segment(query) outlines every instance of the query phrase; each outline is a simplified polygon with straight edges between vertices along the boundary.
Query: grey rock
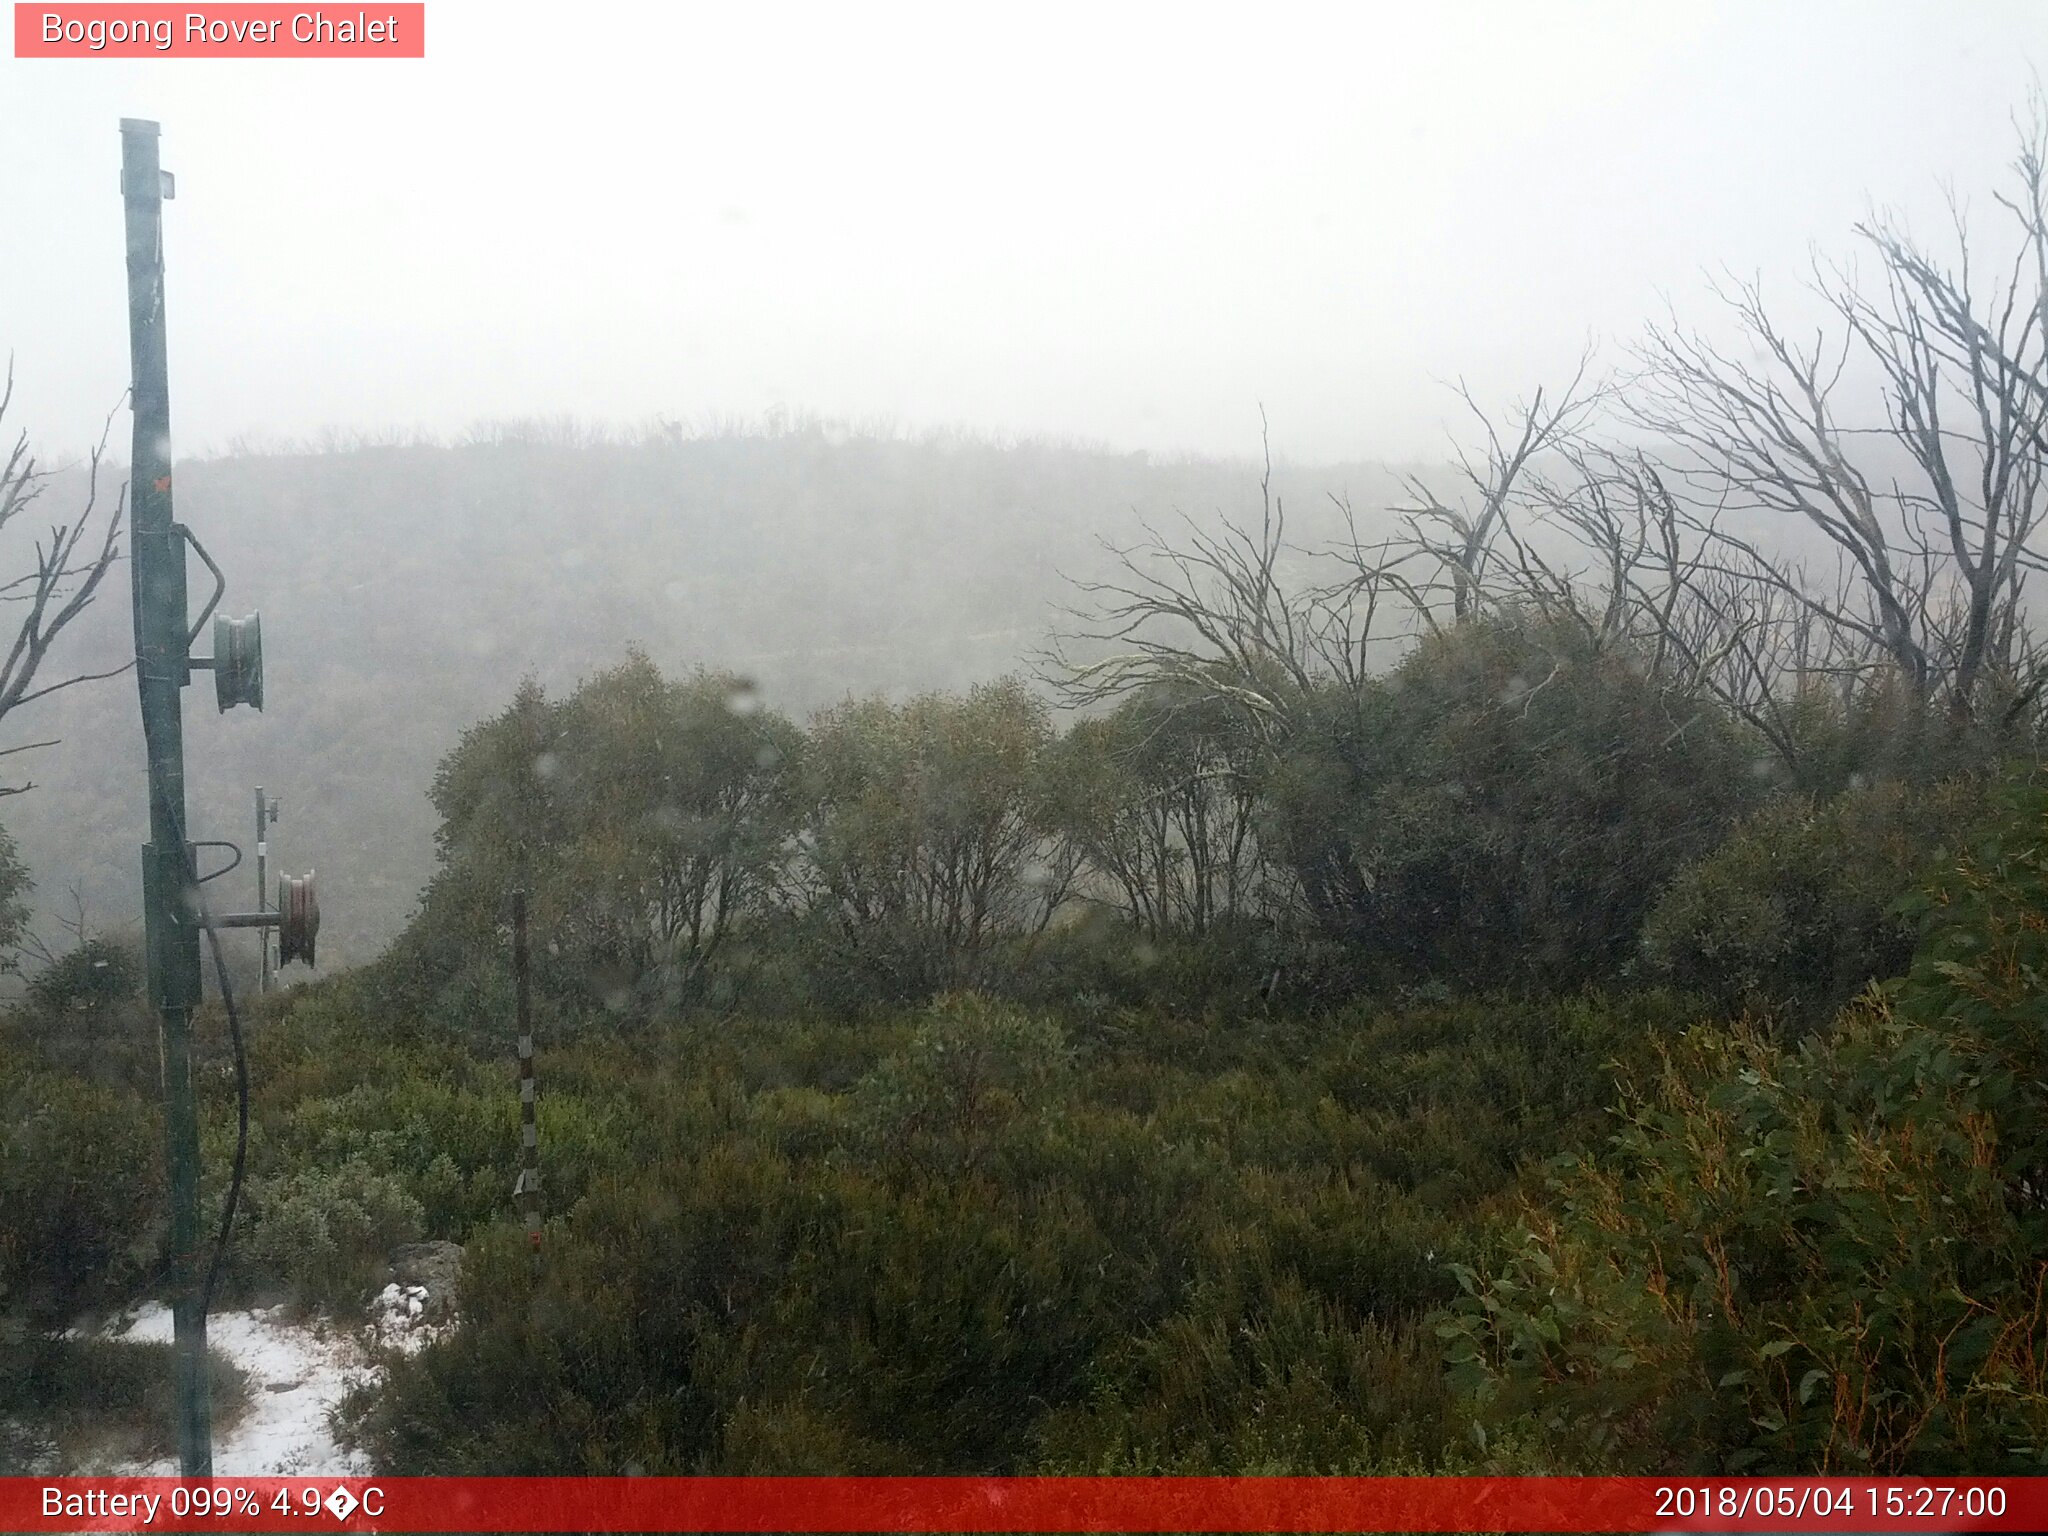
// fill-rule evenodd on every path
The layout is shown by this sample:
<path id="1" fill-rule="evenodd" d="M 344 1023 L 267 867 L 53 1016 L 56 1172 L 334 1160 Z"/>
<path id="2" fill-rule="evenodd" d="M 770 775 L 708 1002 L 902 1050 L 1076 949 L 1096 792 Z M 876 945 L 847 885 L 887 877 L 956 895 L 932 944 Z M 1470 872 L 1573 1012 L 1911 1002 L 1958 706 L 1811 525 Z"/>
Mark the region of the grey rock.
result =
<path id="1" fill-rule="evenodd" d="M 387 1280 L 411 1294 L 418 1314 L 428 1319 L 443 1319 L 453 1314 L 464 1255 L 461 1245 L 444 1240 L 401 1245 L 390 1254 Z"/>

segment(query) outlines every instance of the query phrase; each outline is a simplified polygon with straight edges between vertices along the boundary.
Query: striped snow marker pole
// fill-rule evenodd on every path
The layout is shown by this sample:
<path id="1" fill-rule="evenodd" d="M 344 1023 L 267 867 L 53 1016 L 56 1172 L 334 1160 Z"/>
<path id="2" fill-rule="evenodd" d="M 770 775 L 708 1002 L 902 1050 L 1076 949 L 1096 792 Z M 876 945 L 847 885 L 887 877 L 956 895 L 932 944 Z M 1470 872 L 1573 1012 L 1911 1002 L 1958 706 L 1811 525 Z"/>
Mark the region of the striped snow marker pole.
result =
<path id="1" fill-rule="evenodd" d="M 534 1050 L 531 1021 L 526 918 L 526 893 L 522 887 L 512 892 L 513 949 L 521 1113 L 521 1165 L 513 1194 L 527 1229 L 529 1245 L 537 1263 L 541 1245 L 540 1177 L 537 1162 L 536 1091 L 534 1073 Z"/>

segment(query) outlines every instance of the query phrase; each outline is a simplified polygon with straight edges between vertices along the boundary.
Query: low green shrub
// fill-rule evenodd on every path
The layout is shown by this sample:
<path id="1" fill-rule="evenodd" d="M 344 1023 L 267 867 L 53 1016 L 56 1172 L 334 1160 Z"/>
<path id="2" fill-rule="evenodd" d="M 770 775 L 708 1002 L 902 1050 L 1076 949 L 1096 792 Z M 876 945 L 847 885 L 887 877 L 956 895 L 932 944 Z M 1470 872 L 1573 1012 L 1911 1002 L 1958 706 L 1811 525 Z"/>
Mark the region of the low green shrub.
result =
<path id="1" fill-rule="evenodd" d="M 1451 1437 L 1453 1401 L 1434 1353 L 1412 1332 L 1346 1318 L 1340 1310 L 1285 1278 L 1254 1303 L 1232 1306 L 1208 1295 L 1113 1354 L 1089 1400 L 1057 1409 L 1036 1428 L 1033 1462 L 1038 1471 L 1071 1475 L 1366 1474 L 1435 1469 Z"/>
<path id="2" fill-rule="evenodd" d="M 1439 1469 L 1475 1459 L 1420 1321 L 1454 1294 L 1448 1264 L 1495 1261 L 1481 1215 L 1514 1189 L 1520 1156 L 1581 1144 L 1600 1119 L 1614 1063 L 1693 1016 L 1680 997 L 1582 998 L 1535 1008 L 1505 1000 L 1216 1021 L 1127 1008 L 1063 1021 L 1005 1000 L 957 993 L 918 1013 L 863 1021 L 689 1021 L 664 1034 L 580 1039 L 541 1064 L 565 1099 L 604 1104 L 633 1156 L 608 1162 L 552 1210 L 538 1274 L 509 1222 L 475 1232 L 459 1331 L 393 1366 L 385 1391 L 355 1405 L 354 1432 L 385 1469 L 426 1472 L 896 1472 L 1136 1469 L 1301 1470 Z"/>
<path id="3" fill-rule="evenodd" d="M 5 1339 L 0 1352 L 0 1475 L 12 1476 L 152 1460 L 176 1454 L 174 1346 L 102 1337 L 49 1337 Z M 207 1360 L 213 1421 L 217 1433 L 232 1429 L 248 1405 L 247 1379 L 217 1351 Z"/>
<path id="4" fill-rule="evenodd" d="M 123 1302 L 135 1296 L 160 1261 L 163 1197 L 160 1116 L 145 1102 L 109 1086 L 57 1072 L 31 1069 L 0 1052 L 0 1081 L 7 1082 L 6 1105 L 0 1109 L 0 1293 L 0 1306 L 40 1331 L 63 1328 L 85 1309 Z"/>
<path id="5" fill-rule="evenodd" d="M 1982 802 L 1983 788 L 1969 780 L 1956 780 L 1925 788 L 1892 781 L 1847 790 L 1826 801 L 1788 795 L 1751 816 L 1722 847 L 1681 873 L 1652 908 L 1643 930 L 1643 962 L 1650 972 L 1671 984 L 1701 993 L 1725 1010 L 1783 1014 L 1796 1028 L 1813 1028 L 1872 981 L 1902 975 L 1912 955 L 1916 926 L 1898 905 L 1915 884 L 1938 867 Z"/>
<path id="6" fill-rule="evenodd" d="M 275 1175 L 251 1177 L 246 1190 L 247 1223 L 239 1239 L 238 1262 L 253 1287 L 281 1286 L 300 1304 L 330 1308 L 356 1308 L 372 1288 L 391 1249 L 423 1235 L 422 1203 L 396 1175 L 376 1171 L 358 1158 L 330 1166 L 303 1167 Z"/>
<path id="7" fill-rule="evenodd" d="M 1620 1129 L 1606 1154 L 1571 1156 L 1557 1165 L 1549 1197 L 1524 1213 L 1519 1251 L 1495 1269 L 1461 1273 L 1466 1294 L 1441 1324 L 1458 1382 L 1493 1419 L 1548 1438 L 1564 1459 L 1598 1454 L 1637 1470 L 1878 1473 L 2039 1472 L 2048 1459 L 2048 1201 L 2048 1106 L 2038 1071 L 2048 1003 L 2048 790 L 2026 783 L 2007 791 L 1994 832 L 1914 905 L 1927 926 L 1908 977 L 1847 1011 L 1830 1035 L 1789 1050 L 1751 1032 L 1701 1031 L 1685 1039 L 1628 1099 Z"/>
<path id="8" fill-rule="evenodd" d="M 1069 1066 L 1069 1051 L 1060 1027 L 1049 1019 L 969 994 L 952 994 L 935 1005 L 901 1052 L 887 1056 L 852 1091 L 853 1114 L 874 1157 L 883 1162 L 907 1157 L 933 1169 L 972 1172 L 985 1158 L 991 1139 L 1013 1118 L 1041 1104 L 1056 1091 Z"/>

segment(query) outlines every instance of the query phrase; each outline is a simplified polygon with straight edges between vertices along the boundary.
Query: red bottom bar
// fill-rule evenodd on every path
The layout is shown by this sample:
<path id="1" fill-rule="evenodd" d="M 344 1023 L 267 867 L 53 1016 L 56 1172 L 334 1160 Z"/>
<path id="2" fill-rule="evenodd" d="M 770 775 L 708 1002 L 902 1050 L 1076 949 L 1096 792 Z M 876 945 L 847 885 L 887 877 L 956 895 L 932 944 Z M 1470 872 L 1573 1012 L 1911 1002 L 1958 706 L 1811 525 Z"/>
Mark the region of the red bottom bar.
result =
<path id="1" fill-rule="evenodd" d="M 251 1478 L 187 1481 L 171 1478 L 0 1478 L 0 1529 L 12 1532 L 212 1531 L 229 1532 L 792 1532 L 1042 1533 L 1095 1532 L 1886 1532 L 2035 1531 L 2048 1529 L 2048 1479 L 1264 1478 Z"/>

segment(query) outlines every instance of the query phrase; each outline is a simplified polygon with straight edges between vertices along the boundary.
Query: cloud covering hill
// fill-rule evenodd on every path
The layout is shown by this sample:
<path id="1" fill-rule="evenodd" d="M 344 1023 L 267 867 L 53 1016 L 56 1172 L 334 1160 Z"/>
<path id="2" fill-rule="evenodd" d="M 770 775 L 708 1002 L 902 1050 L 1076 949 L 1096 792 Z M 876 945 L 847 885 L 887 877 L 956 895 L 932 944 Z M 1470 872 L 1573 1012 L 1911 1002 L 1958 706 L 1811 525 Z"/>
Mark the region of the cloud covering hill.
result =
<path id="1" fill-rule="evenodd" d="M 525 674 L 561 690 L 638 643 L 667 671 L 702 663 L 752 676 L 767 703 L 798 716 L 853 693 L 955 688 L 1023 666 L 1072 595 L 1066 577 L 1101 573 L 1101 539 L 1132 541 L 1151 523 L 1257 513 L 1260 471 L 1248 461 L 1166 461 L 1082 446 L 851 433 L 811 426 L 613 440 L 560 427 L 484 432 L 462 445 L 357 446 L 322 452 L 244 454 L 186 462 L 178 470 L 178 510 L 228 573 L 227 613 L 263 612 L 267 710 L 218 716 L 204 673 L 186 695 L 189 800 L 195 835 L 247 842 L 258 783 L 285 803 L 272 843 L 272 870 L 317 869 L 322 884 L 322 967 L 366 960 L 401 924 L 433 864 L 434 816 L 425 796 L 436 763 L 467 725 L 502 707 Z M 38 787 L 0 808 L 36 879 L 39 910 L 67 910 L 75 886 L 100 930 L 132 924 L 146 822 L 134 685 L 126 678 L 53 695 L 20 723 L 28 738 L 62 742 L 24 758 Z M 1334 531 L 1330 496 L 1347 494 L 1363 514 L 1398 497 L 1396 474 L 1379 466 L 1281 467 L 1274 482 L 1305 542 Z M 78 658 L 117 665 L 130 648 L 124 573 L 82 624 Z M 244 867 L 213 888 L 229 906 L 247 905 L 252 878 Z M 194 613 L 207 586 L 195 563 Z"/>

